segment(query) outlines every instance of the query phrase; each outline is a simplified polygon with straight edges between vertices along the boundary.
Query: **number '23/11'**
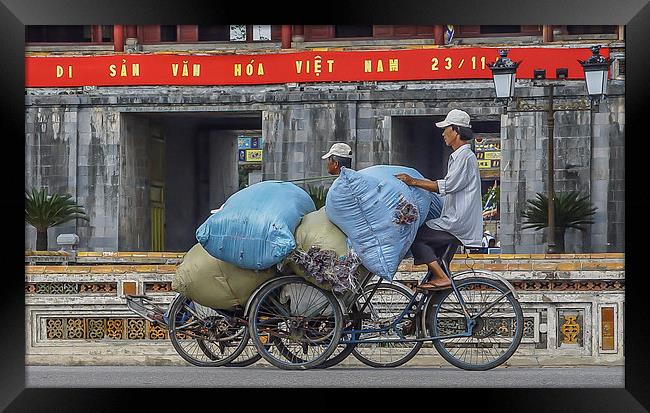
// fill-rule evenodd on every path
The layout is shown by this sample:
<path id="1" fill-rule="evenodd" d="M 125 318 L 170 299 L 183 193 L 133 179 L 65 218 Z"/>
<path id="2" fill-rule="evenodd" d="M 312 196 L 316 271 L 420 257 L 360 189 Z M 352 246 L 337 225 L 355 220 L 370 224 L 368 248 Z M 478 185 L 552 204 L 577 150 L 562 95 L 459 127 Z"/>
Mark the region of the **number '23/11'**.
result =
<path id="1" fill-rule="evenodd" d="M 436 71 L 440 69 L 439 65 L 440 63 L 438 58 L 432 58 L 431 60 L 432 64 L 431 69 L 432 71 Z M 445 64 L 442 67 L 447 70 L 452 69 L 452 59 L 449 57 L 447 57 L 443 60 Z M 470 60 L 471 60 L 472 69 L 477 69 L 477 57 L 473 56 Z M 482 56 L 480 59 L 481 70 L 486 68 L 486 57 Z M 462 68 L 465 62 L 465 59 L 461 59 L 458 65 L 458 69 Z"/>

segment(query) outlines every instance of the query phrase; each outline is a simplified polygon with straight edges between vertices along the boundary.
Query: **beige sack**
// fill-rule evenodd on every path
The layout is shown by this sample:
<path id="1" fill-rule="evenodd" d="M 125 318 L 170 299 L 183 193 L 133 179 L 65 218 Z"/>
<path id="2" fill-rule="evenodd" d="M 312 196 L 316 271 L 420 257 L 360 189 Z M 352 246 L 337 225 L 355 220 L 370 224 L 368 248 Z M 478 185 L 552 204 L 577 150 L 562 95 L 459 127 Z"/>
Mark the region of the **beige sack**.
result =
<path id="1" fill-rule="evenodd" d="M 184 257 L 182 263 L 178 266 L 172 282 L 172 290 L 182 294 L 202 305 L 218 309 L 232 309 L 237 306 L 244 307 L 253 291 L 264 282 L 278 274 L 274 267 L 261 271 L 243 269 L 213 257 L 197 242 L 187 253 Z"/>
<path id="2" fill-rule="evenodd" d="M 307 214 L 303 217 L 294 234 L 297 249 L 307 252 L 312 246 L 316 246 L 323 250 L 333 250 L 340 257 L 348 254 L 347 239 L 346 235 L 334 224 L 328 218 L 325 211 L 325 206 L 318 210 Z M 332 290 L 328 283 L 316 283 L 315 279 L 306 275 L 302 267 L 291 260 L 288 259 L 283 262 L 291 272 L 304 278 L 318 286 L 330 290 Z M 357 273 L 362 273 L 364 269 L 361 264 Z"/>

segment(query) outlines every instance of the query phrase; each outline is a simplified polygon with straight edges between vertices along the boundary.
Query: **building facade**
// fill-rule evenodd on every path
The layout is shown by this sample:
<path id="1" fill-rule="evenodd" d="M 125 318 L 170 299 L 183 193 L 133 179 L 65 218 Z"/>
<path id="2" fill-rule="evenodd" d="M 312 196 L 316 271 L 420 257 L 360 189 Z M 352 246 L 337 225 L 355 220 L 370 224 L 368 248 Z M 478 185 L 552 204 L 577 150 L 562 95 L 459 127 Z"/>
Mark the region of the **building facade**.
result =
<path id="1" fill-rule="evenodd" d="M 546 232 L 522 228 L 521 210 L 536 193 L 546 191 L 548 121 L 545 113 L 518 112 L 495 101 L 493 83 L 478 55 L 483 52 L 488 62 L 496 60 L 498 48 L 509 47 L 513 53 L 526 51 L 528 64 L 547 68 L 548 79 L 556 77 L 547 53 L 584 53 L 593 44 L 603 44 L 612 60 L 607 101 L 591 111 L 558 111 L 555 116 L 555 192 L 577 190 L 588 195 L 598 210 L 588 231 L 567 230 L 566 252 L 624 252 L 624 30 L 615 26 L 186 26 L 36 26 L 27 28 L 26 147 L 26 187 L 47 187 L 50 193 L 70 193 L 87 211 L 91 221 L 72 222 L 50 229 L 50 248 L 56 249 L 56 234 L 77 232 L 81 251 L 186 251 L 195 243 L 194 230 L 229 196 L 244 185 L 266 179 L 296 180 L 327 175 L 322 156 L 334 142 L 347 142 L 354 150 L 353 169 L 379 164 L 396 164 L 414 167 L 431 180 L 444 176 L 449 152 L 434 125 L 452 108 L 464 109 L 471 115 L 484 190 L 496 185 L 500 190 L 497 213 L 486 217 L 486 226 L 498 237 L 503 253 L 539 253 L 545 250 Z M 559 105 L 585 100 L 586 91 L 584 80 L 571 75 L 556 89 Z M 532 69 L 518 75 L 516 94 L 536 103 L 546 101 L 546 89 L 534 83 Z M 275 81 L 252 79 L 275 75 L 271 69 L 289 61 L 292 75 L 281 73 Z M 148 67 L 165 67 L 166 73 L 149 83 Z M 26 224 L 26 248 L 35 248 L 35 230 Z M 228 60 L 227 72 L 208 72 L 209 65 Z M 426 61 L 425 69 L 438 76 L 422 75 L 415 68 L 418 61 Z M 95 61 L 107 80 L 94 83 Z M 46 63 L 53 62 L 42 79 L 33 72 Z M 479 75 L 463 75 L 473 65 Z M 327 187 L 332 180 L 324 179 L 314 184 Z M 359 75 L 346 71 L 358 63 Z M 315 78 L 317 66 L 324 78 Z"/>

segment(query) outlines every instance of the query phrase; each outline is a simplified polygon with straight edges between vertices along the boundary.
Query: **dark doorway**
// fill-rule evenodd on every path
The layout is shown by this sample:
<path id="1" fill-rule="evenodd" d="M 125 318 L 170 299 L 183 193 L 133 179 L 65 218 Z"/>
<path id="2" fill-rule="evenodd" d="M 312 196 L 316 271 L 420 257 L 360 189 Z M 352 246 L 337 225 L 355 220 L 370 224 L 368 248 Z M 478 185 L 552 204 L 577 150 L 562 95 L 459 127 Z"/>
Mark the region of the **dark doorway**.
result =
<path id="1" fill-rule="evenodd" d="M 28 25 L 25 31 L 26 35 L 25 39 L 27 43 L 36 42 L 91 42 L 91 25 Z"/>
<path id="2" fill-rule="evenodd" d="M 521 33 L 521 26 L 517 25 L 480 25 L 480 34 L 502 34 Z"/>
<path id="3" fill-rule="evenodd" d="M 339 38 L 368 37 L 373 37 L 373 26 L 369 25 L 365 26 L 353 25 L 335 25 L 335 37 Z"/>
<path id="4" fill-rule="evenodd" d="M 243 135 L 261 135 L 261 112 L 251 113 L 212 113 L 208 114 L 188 113 L 180 115 L 170 115 L 165 121 L 167 136 L 166 161 L 167 165 L 165 206 L 166 216 L 166 251 L 186 251 L 196 243 L 195 231 L 210 215 L 210 211 L 219 208 L 228 197 L 240 189 L 238 153 L 238 138 Z"/>
<path id="5" fill-rule="evenodd" d="M 124 142 L 131 142 L 125 150 L 125 162 L 128 174 L 135 188 L 131 207 L 123 211 L 124 215 L 120 218 L 122 231 L 120 248 L 124 250 L 172 251 L 185 252 L 196 243 L 195 230 L 211 215 L 210 211 L 220 207 L 228 197 L 240 189 L 240 180 L 238 140 L 241 136 L 261 136 L 261 112 L 185 112 L 181 113 L 161 113 L 129 114 L 126 118 Z M 122 188 L 124 193 L 131 197 L 132 188 Z"/>
<path id="6" fill-rule="evenodd" d="M 447 168 L 447 159 L 452 150 L 445 146 L 440 129 L 435 127 L 434 123 L 443 119 L 429 116 L 401 116 L 392 118 L 390 157 L 390 164 L 395 165 L 401 165 L 411 167 L 417 170 L 428 179 L 439 179 L 445 176 Z"/>
<path id="7" fill-rule="evenodd" d="M 198 25 L 198 41 L 230 41 L 230 25 Z"/>

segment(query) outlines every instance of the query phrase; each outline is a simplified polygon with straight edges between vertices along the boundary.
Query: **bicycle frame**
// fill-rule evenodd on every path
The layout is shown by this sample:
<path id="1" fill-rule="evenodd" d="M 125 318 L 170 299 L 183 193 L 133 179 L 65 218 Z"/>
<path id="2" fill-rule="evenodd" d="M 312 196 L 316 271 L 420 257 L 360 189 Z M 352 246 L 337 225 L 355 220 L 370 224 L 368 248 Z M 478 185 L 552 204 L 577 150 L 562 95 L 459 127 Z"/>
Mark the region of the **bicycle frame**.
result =
<path id="1" fill-rule="evenodd" d="M 415 310 L 416 317 L 422 316 L 428 299 L 431 297 L 431 292 L 424 293 L 416 292 L 411 298 L 409 302 L 395 319 L 387 326 L 380 328 L 344 330 L 343 333 L 354 337 L 358 334 L 367 334 L 387 332 L 393 330 L 402 338 L 398 339 L 380 339 L 376 340 L 360 339 L 341 340 L 340 344 L 359 344 L 364 343 L 369 344 L 419 342 L 433 341 L 441 339 L 447 339 L 465 337 L 470 337 L 476 321 L 475 320 L 499 302 L 505 297 L 513 293 L 508 285 L 509 291 L 503 294 L 499 297 L 490 305 L 474 316 L 470 316 L 467 307 L 445 262 L 441 260 L 443 269 L 451 281 L 451 285 L 454 293 L 458 300 L 464 314 L 466 322 L 466 331 L 458 334 L 437 336 L 430 336 L 419 338 L 409 339 L 404 337 L 396 327 L 404 318 L 408 314 L 412 311 L 413 305 L 417 303 Z M 366 300 L 360 310 L 362 314 L 369 304 L 369 300 L 382 282 L 381 278 L 375 287 L 366 298 Z M 368 277 L 362 282 L 361 290 L 365 287 L 370 277 Z M 355 300 L 362 296 L 363 292 L 355 294 Z M 427 277 L 422 281 L 428 281 Z"/>
<path id="2" fill-rule="evenodd" d="M 398 332 L 397 326 L 412 309 L 413 305 L 417 302 L 416 313 L 421 313 L 421 309 L 429 296 L 418 292 L 412 296 L 409 302 L 395 319 L 387 326 L 380 328 L 344 330 L 342 333 L 351 335 L 353 337 L 358 334 L 367 334 L 387 332 L 391 330 Z M 390 340 L 382 339 L 377 340 L 359 339 L 341 340 L 340 344 L 381 343 L 396 343 L 434 341 L 434 340 L 441 339 L 464 337 L 469 337 L 475 322 L 474 320 L 466 316 L 468 328 L 465 333 L 443 336 L 438 336 L 410 339 L 406 338 L 399 332 L 401 339 L 394 339 Z M 371 298 L 375 290 L 374 290 L 367 296 L 367 300 L 361 308 L 361 313 L 368 305 L 368 299 Z M 466 312 L 464 301 L 461 305 Z"/>

